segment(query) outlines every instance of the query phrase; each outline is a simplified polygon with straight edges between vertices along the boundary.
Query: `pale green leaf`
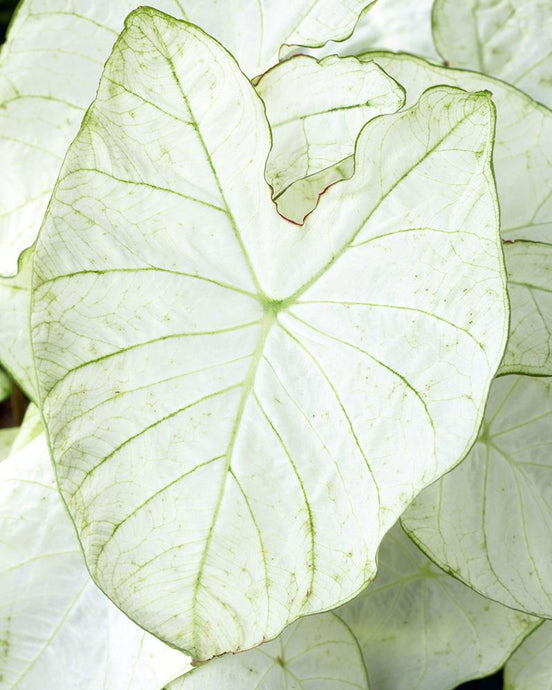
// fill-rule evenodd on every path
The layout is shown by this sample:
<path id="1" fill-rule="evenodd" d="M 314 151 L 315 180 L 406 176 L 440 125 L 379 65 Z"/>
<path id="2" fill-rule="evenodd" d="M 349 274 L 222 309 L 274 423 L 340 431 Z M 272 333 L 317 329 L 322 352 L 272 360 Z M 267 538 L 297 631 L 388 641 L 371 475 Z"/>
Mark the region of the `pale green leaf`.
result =
<path id="1" fill-rule="evenodd" d="M 7 399 L 11 395 L 12 389 L 12 385 L 10 380 L 7 374 L 0 368 L 0 403 Z"/>
<path id="2" fill-rule="evenodd" d="M 31 403 L 26 410 L 22 424 L 11 448 L 11 452 L 14 453 L 21 450 L 38 436 L 43 433 L 44 429 L 42 424 L 40 412 L 36 406 Z"/>
<path id="3" fill-rule="evenodd" d="M 10 374 L 27 396 L 32 400 L 36 400 L 34 368 L 30 346 L 29 317 L 30 293 L 33 249 L 29 248 L 22 253 L 19 262 L 19 273 L 14 277 L 10 278 L 0 277 L 0 312 L 2 316 L 2 324 L 0 330 L 0 363 Z"/>
<path id="4" fill-rule="evenodd" d="M 103 590 L 147 630 L 202 659 L 269 640 L 297 617 L 337 605 L 359 592 L 374 575 L 376 550 L 383 535 L 417 492 L 456 463 L 475 439 L 488 388 L 505 346 L 507 316 L 495 194 L 490 167 L 493 116 L 488 94 L 469 94 L 450 88 L 430 90 L 413 110 L 372 120 L 358 136 L 354 177 L 331 187 L 301 230 L 278 216 L 263 174 L 271 140 L 263 104 L 228 54 L 200 30 L 148 8 L 132 14 L 107 66 L 97 98 L 69 152 L 36 249 L 34 271 L 33 343 L 40 383 L 40 395 L 61 488 L 80 535 L 91 573 Z"/>
<path id="5" fill-rule="evenodd" d="M 400 87 L 375 64 L 359 62 L 356 58 L 341 58 L 331 56 L 319 62 L 311 57 L 300 55 L 278 65 L 263 76 L 255 87 L 264 102 L 272 133 L 272 146 L 266 168 L 266 176 L 276 198 L 295 181 L 319 172 L 337 163 L 353 153 L 356 138 L 363 124 L 379 114 L 396 112 L 404 103 L 404 95 Z"/>
<path id="6" fill-rule="evenodd" d="M 456 468 L 422 493 L 401 519 L 411 535 L 435 561 L 481 593 L 506 605 L 544 617 L 552 617 L 552 563 L 550 543 L 552 526 L 552 379 L 524 376 L 503 376 L 493 383 L 485 418 L 478 441 L 466 459 Z"/>
<path id="7" fill-rule="evenodd" d="M 127 14 L 137 6 L 137 0 L 23 0 L 1 53 L 0 74 L 0 155 L 4 177 L 0 189 L 0 275 L 12 275 L 16 273 L 19 253 L 34 242 L 66 150 L 77 132 L 85 109 L 94 97 L 102 69 Z M 373 3 L 368 0 L 295 0 L 291 2 L 276 0 L 227 0 L 222 4 L 217 0 L 154 0 L 154 7 L 199 25 L 223 43 L 235 56 L 243 70 L 251 77 L 263 72 L 277 62 L 279 47 L 285 43 L 314 46 L 350 35 L 360 14 Z"/>
<path id="8" fill-rule="evenodd" d="M 525 640 L 507 663 L 504 672 L 504 690 L 550 690 L 552 686 L 552 622 L 545 622 Z"/>
<path id="9" fill-rule="evenodd" d="M 509 0 L 435 0 L 433 11 L 433 32 L 435 43 L 440 54 L 451 66 L 476 70 L 502 79 L 517 86 L 544 104 L 552 105 L 552 3 L 548 0 L 523 0 L 515 2 Z"/>
<path id="10" fill-rule="evenodd" d="M 520 373 L 536 375 L 552 375 L 552 244 L 523 241 L 503 244 L 507 270 L 511 312 L 510 333 L 505 355 L 500 368 L 500 373 Z"/>
<path id="11" fill-rule="evenodd" d="M 335 690 L 346 687 L 337 681 L 358 668 L 358 662 L 354 663 L 355 643 L 362 650 L 371 688 L 378 690 L 450 690 L 465 681 L 491 673 L 501 666 L 520 642 L 540 623 L 539 619 L 520 613 L 484 598 L 434 565 L 404 534 L 399 525 L 386 536 L 380 549 L 378 576 L 361 595 L 332 613 L 309 617 L 291 626 L 275 641 L 241 654 L 224 656 L 201 667 L 170 685 L 170 690 L 219 689 L 298 690 L 302 688 Z M 307 640 L 296 639 L 304 631 L 311 640 L 308 658 L 289 652 L 289 640 L 306 644 Z M 339 645 L 345 650 L 338 658 L 332 657 L 328 668 L 324 661 Z M 335 680 L 326 685 L 319 679 L 327 667 Z M 305 669 L 318 678 L 304 683 Z M 348 625 L 346 633 L 337 623 Z M 311 664 L 321 672 L 311 672 Z"/>
<path id="12" fill-rule="evenodd" d="M 260 690 L 368 690 L 368 684 L 362 654 L 354 636 L 346 624 L 337 616 L 332 613 L 325 613 L 315 616 L 310 616 L 292 624 L 275 640 L 242 654 L 226 655 L 199 667 L 169 685 L 167 690 L 247 690 L 251 687 Z"/>
<path id="13" fill-rule="evenodd" d="M 42 434 L 21 450 L 0 463 L 0 686 L 4 690 L 106 690 L 161 690 L 165 684 L 185 671 L 189 664 L 188 659 L 142 630 L 119 611 L 95 586 L 88 575 L 74 531 L 56 488 L 45 439 Z"/>

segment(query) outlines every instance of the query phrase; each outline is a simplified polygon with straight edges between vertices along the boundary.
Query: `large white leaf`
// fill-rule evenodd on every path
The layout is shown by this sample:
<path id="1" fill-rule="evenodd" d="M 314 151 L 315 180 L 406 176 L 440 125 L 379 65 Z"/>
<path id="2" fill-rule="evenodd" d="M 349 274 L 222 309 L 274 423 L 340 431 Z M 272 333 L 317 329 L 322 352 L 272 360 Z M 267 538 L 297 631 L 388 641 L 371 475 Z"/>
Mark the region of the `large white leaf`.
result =
<path id="1" fill-rule="evenodd" d="M 226 655 L 199 667 L 169 685 L 167 690 L 246 690 L 253 688 L 260 690 L 368 690 L 368 683 L 363 658 L 356 639 L 347 625 L 337 616 L 332 613 L 326 613 L 315 616 L 310 616 L 292 624 L 276 639 L 252 650 L 240 654 Z"/>
<path id="2" fill-rule="evenodd" d="M 499 78 L 516 85 L 547 105 L 552 106 L 552 3 L 548 0 L 464 0 L 435 0 L 433 11 L 433 32 L 436 46 L 443 58 L 454 67 L 473 69 Z"/>
<path id="3" fill-rule="evenodd" d="M 104 63 L 123 24 L 124 17 L 139 4 L 137 0 L 25 0 L 21 4 L 1 54 L 0 81 L 0 153 L 3 175 L 0 187 L 0 275 L 16 274 L 18 255 L 35 240 L 66 149 L 78 130 L 84 111 L 94 96 Z M 234 54 L 243 70 L 252 77 L 275 64 L 281 44 L 320 45 L 331 39 L 340 39 L 350 34 L 361 12 L 372 3 L 368 0 L 295 0 L 291 2 L 276 0 L 227 0 L 222 4 L 217 0 L 154 0 L 155 7 L 199 25 L 218 39 Z"/>
<path id="4" fill-rule="evenodd" d="M 32 266 L 32 248 L 28 248 L 20 257 L 18 274 L 11 278 L 0 277 L 0 312 L 2 316 L 2 323 L 0 329 L 0 363 L 11 375 L 20 387 L 31 400 L 36 399 L 34 370 L 30 345 L 29 318 L 29 310 Z"/>
<path id="5" fill-rule="evenodd" d="M 484 598 L 435 566 L 404 534 L 400 527 L 394 527 L 384 540 L 379 555 L 378 576 L 365 592 L 333 613 L 309 617 L 291 626 L 275 641 L 241 654 L 224 656 L 201 667 L 170 685 L 170 690 L 218 689 L 239 690 L 256 687 L 265 690 L 279 690 L 304 688 L 337 690 L 350 673 L 356 671 L 353 641 L 362 650 L 371 688 L 378 690 L 449 690 L 467 680 L 489 674 L 501 666 L 518 644 L 539 624 L 540 620 L 520 613 Z M 327 654 L 332 654 L 330 669 L 335 679 L 329 686 L 317 681 L 309 685 L 294 684 L 293 675 L 302 680 L 305 668 L 311 673 L 311 665 L 325 671 Z M 310 638 L 309 653 L 307 657 L 288 651 L 290 638 L 306 647 L 308 639 L 296 638 L 302 633 Z M 332 653 L 338 644 L 345 651 L 337 659 Z M 347 623 L 348 635 L 337 623 Z M 284 674 L 290 655 L 288 679 Z"/>
<path id="6" fill-rule="evenodd" d="M 185 671 L 189 664 L 188 659 L 142 630 L 119 611 L 93 584 L 86 569 L 74 530 L 57 491 L 44 433 L 0 464 L 0 688 L 7 690 L 68 690 L 160 690 L 168 682 Z"/>
<path id="7" fill-rule="evenodd" d="M 484 595 L 510 606 L 544 617 L 552 617 L 552 550 L 549 543 L 552 530 L 552 498 L 551 494 L 552 450 L 552 379 L 524 376 L 505 376 L 497 379 L 492 386 L 485 418 L 478 441 L 464 462 L 420 495 L 401 519 L 412 536 L 435 561 Z"/>
<path id="8" fill-rule="evenodd" d="M 93 577 L 118 605 L 148 630 L 201 658 L 258 644 L 301 615 L 332 607 L 356 594 L 374 576 L 376 551 L 382 536 L 418 491 L 456 463 L 474 441 L 488 387 L 504 348 L 507 314 L 490 160 L 493 120 L 488 94 L 469 94 L 448 88 L 431 90 L 412 111 L 371 120 L 357 140 L 355 176 L 330 188 L 301 230 L 278 216 L 263 174 L 271 139 L 262 102 L 223 48 L 198 29 L 146 8 L 132 15 L 108 64 L 97 97 L 68 156 L 35 252 L 33 338 L 43 407 L 62 490 L 75 521 Z"/>
<path id="9" fill-rule="evenodd" d="M 368 14 L 361 17 L 350 38 L 338 43 L 330 43 L 322 49 L 307 51 L 318 57 L 326 55 L 337 54 L 346 56 L 359 54 L 371 49 L 382 49 L 407 51 L 441 63 L 441 59 L 433 43 L 431 23 L 431 13 L 433 0 L 418 0 L 411 2 L 404 0 L 379 0 Z"/>
<path id="10" fill-rule="evenodd" d="M 500 373 L 521 373 L 537 375 L 552 375 L 552 244 L 523 241 L 503 244 L 507 270 L 511 312 L 510 333 L 505 355 L 500 368 Z"/>
<path id="11" fill-rule="evenodd" d="M 356 138 L 361 128 L 368 121 L 379 114 L 396 112 L 404 102 L 403 90 L 375 64 L 361 62 L 355 58 L 340 58 L 332 56 L 318 62 L 312 57 L 300 55 L 278 65 L 263 76 L 255 87 L 263 100 L 271 128 L 273 141 L 266 169 L 266 175 L 276 197 L 292 183 L 337 163 L 353 153 Z"/>
<path id="12" fill-rule="evenodd" d="M 550 690 L 552 681 L 552 622 L 545 622 L 527 638 L 506 664 L 504 674 L 504 690 Z"/>

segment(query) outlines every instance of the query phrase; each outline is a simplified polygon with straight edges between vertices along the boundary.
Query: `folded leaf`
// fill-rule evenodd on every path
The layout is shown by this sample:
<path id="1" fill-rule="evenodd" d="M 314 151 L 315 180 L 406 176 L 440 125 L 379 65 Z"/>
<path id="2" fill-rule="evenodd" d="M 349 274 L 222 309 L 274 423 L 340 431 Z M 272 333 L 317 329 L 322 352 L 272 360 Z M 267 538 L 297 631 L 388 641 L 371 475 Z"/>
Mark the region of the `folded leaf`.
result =
<path id="1" fill-rule="evenodd" d="M 96 100 L 68 154 L 35 253 L 32 327 L 41 398 L 62 492 L 76 524 L 93 578 L 141 626 L 201 659 L 259 644 L 300 616 L 333 607 L 359 592 L 374 575 L 376 550 L 383 535 L 417 492 L 456 463 L 474 441 L 489 384 L 504 349 L 507 321 L 497 210 L 490 165 L 493 118 L 488 93 L 470 94 L 448 88 L 431 90 L 410 112 L 373 119 L 358 136 L 354 177 L 331 188 L 301 229 L 278 216 L 263 174 L 271 140 L 262 102 L 227 52 L 199 29 L 147 8 L 132 14 L 104 73 Z"/>
<path id="2" fill-rule="evenodd" d="M 299 55 L 274 67 L 263 76 L 255 87 L 263 101 L 271 128 L 273 141 L 266 168 L 266 175 L 276 197 L 292 183 L 335 164 L 353 153 L 356 138 L 363 124 L 379 114 L 396 112 L 404 103 L 404 95 L 400 87 L 377 66 L 371 63 L 361 63 L 356 59 L 331 56 L 318 63 L 314 58 Z"/>
<path id="3" fill-rule="evenodd" d="M 440 54 L 451 66 L 476 70 L 502 79 L 519 87 L 544 104 L 552 107 L 552 5 L 549 0 L 524 0 L 516 2 L 509 0 L 435 0 L 433 11 L 433 32 L 435 43 Z"/>
<path id="4" fill-rule="evenodd" d="M 142 630 L 119 611 L 95 586 L 88 575 L 73 528 L 57 491 L 44 435 L 42 434 L 21 450 L 0 463 L 0 643 L 1 655 L 0 688 L 7 690 L 58 690 L 63 687 L 78 690 L 117 690 L 130 687 L 134 690 L 161 690 L 165 684 L 186 670 L 188 659 Z"/>
<path id="5" fill-rule="evenodd" d="M 464 462 L 420 495 L 402 518 L 403 524 L 411 535 L 437 563 L 486 596 L 512 607 L 544 617 L 552 617 L 552 598 L 550 534 L 552 530 L 552 508 L 550 500 L 550 486 L 552 466 L 552 379 L 521 376 L 505 376 L 497 379 L 492 386 L 486 415 L 478 441 Z"/>
<path id="6" fill-rule="evenodd" d="M 379 555 L 378 576 L 361 595 L 332 613 L 309 617 L 291 626 L 275 641 L 241 654 L 224 656 L 200 667 L 170 685 L 168 690 L 188 690 L 218 688 L 229 690 L 256 687 L 263 690 L 281 690 L 304 687 L 313 690 L 345 688 L 345 679 L 355 687 L 364 687 L 350 677 L 359 666 L 354 657 L 355 645 L 362 650 L 371 687 L 380 690 L 451 690 L 464 681 L 491 673 L 500 667 L 520 642 L 540 623 L 539 619 L 525 615 L 484 598 L 437 567 L 411 542 L 397 525 L 384 539 Z M 308 657 L 289 651 L 289 640 L 304 646 L 308 638 L 311 642 Z M 332 655 L 328 671 L 333 675 L 329 684 L 324 684 L 328 655 L 340 648 L 344 651 L 336 658 Z M 289 660 L 288 679 L 284 676 Z"/>
<path id="7" fill-rule="evenodd" d="M 552 244 L 522 241 L 504 244 L 504 251 L 507 270 L 511 312 L 510 334 L 505 355 L 500 368 L 500 373 L 520 373 L 536 375 L 552 375 Z"/>
<path id="8" fill-rule="evenodd" d="M 536 631 L 531 634 L 515 652 L 505 666 L 504 677 L 504 690 L 549 690 L 552 676 L 552 622 L 544 622 Z"/>
<path id="9" fill-rule="evenodd" d="M 0 81 L 0 154 L 4 176 L 0 191 L 0 275 L 16 274 L 19 254 L 35 240 L 66 150 L 78 130 L 85 109 L 94 97 L 102 69 L 125 18 L 138 4 L 136 0 L 24 0 L 20 6 L 1 54 Z M 161 10 L 199 25 L 223 43 L 235 56 L 243 70 L 251 77 L 263 72 L 277 62 L 280 46 L 285 43 L 313 46 L 321 45 L 330 40 L 343 38 L 351 33 L 360 14 L 373 3 L 368 0 L 297 0 L 287 3 L 274 0 L 225 0 L 223 7 L 218 0 L 155 0 L 154 5 Z"/>

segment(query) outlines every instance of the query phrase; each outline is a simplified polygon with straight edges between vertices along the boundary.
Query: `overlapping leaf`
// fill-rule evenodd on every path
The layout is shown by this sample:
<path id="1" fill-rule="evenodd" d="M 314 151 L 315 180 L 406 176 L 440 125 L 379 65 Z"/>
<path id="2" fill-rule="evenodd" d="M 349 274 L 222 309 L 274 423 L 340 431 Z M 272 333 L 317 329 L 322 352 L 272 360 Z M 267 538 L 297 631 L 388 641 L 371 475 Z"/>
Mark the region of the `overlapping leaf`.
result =
<path id="1" fill-rule="evenodd" d="M 62 491 L 76 523 L 92 575 L 108 595 L 146 629 L 201 658 L 258 644 L 301 615 L 329 608 L 353 596 L 374 576 L 376 551 L 384 533 L 417 492 L 457 462 L 475 439 L 488 386 L 502 355 L 506 332 L 504 280 L 490 163 L 493 122 L 488 93 L 469 94 L 450 88 L 430 90 L 413 110 L 372 120 L 357 140 L 355 175 L 331 188 L 301 230 L 277 215 L 263 173 L 271 142 L 262 102 L 226 52 L 198 29 L 146 8 L 132 15 L 108 63 L 96 101 L 68 155 L 35 254 L 33 345 L 39 372 L 41 398 Z"/>
<path id="2" fill-rule="evenodd" d="M 339 58 L 332 56 L 318 62 L 314 58 L 300 55 L 278 65 L 263 76 L 255 87 L 264 102 L 273 140 L 265 174 L 276 198 L 292 183 L 302 178 L 313 175 L 351 155 L 360 129 L 368 121 L 379 114 L 396 112 L 404 102 L 404 95 L 400 87 L 374 63 L 362 63 L 354 58 Z"/>
<path id="3" fill-rule="evenodd" d="M 6 400 L 11 394 L 12 388 L 10 380 L 5 372 L 0 368 L 0 402 Z"/>
<path id="4" fill-rule="evenodd" d="M 345 680 L 354 687 L 363 687 L 353 674 L 359 672 L 354 654 L 359 645 L 363 655 L 371 688 L 379 690 L 449 690 L 466 680 L 488 674 L 500 667 L 519 643 L 540 623 L 539 619 L 524 615 L 486 599 L 436 567 L 405 536 L 400 527 L 396 527 L 385 537 L 380 551 L 378 576 L 365 592 L 333 613 L 310 617 L 289 627 L 277 640 L 245 653 L 225 656 L 201 667 L 171 685 L 169 690 L 187 690 L 221 688 L 228 690 L 257 687 L 262 690 L 281 690 L 285 688 L 342 689 Z M 290 642 L 310 650 L 307 656 L 290 649 Z M 326 683 L 324 677 L 328 662 L 332 680 Z M 336 658 L 335 653 L 340 646 L 343 651 Z"/>
<path id="5" fill-rule="evenodd" d="M 135 0 L 23 0 L 1 54 L 0 83 L 0 155 L 4 174 L 0 192 L 0 275 L 12 275 L 16 273 L 19 253 L 34 242 L 67 147 L 77 132 L 85 109 L 93 99 L 104 63 L 123 24 L 124 17 L 138 5 Z M 217 0 L 155 0 L 154 5 L 164 11 L 197 24 L 216 37 L 234 54 L 243 70 L 252 77 L 275 64 L 281 44 L 320 45 L 331 39 L 340 39 L 350 34 L 360 14 L 371 4 L 370 0 L 296 0 L 287 4 L 274 0 L 225 0 L 223 7 Z"/>
<path id="6" fill-rule="evenodd" d="M 441 55 L 451 66 L 476 70 L 502 79 L 517 86 L 548 106 L 552 106 L 552 3 L 548 0 L 525 0 L 514 2 L 507 0 L 435 0 L 433 11 L 433 32 L 436 45 Z"/>
<path id="7" fill-rule="evenodd" d="M 167 690 L 204 690 L 208 689 L 241 690 L 252 688 L 263 690 L 368 690 L 368 683 L 363 658 L 356 639 L 347 625 L 337 616 L 331 612 L 305 618 L 292 624 L 275 640 L 241 654 L 223 656 L 197 668 L 169 685 Z"/>
<path id="8" fill-rule="evenodd" d="M 165 684 L 186 670 L 189 662 L 182 654 L 169 648 L 127 619 L 95 586 L 88 575 L 74 531 L 57 491 L 43 433 L 0 464 L 0 642 L 0 688 L 7 690 L 58 690 L 63 687 L 78 690 L 131 689 L 136 690 L 161 690 Z"/>
<path id="9" fill-rule="evenodd" d="M 550 690 L 552 675 L 552 622 L 545 622 L 524 641 L 505 666 L 504 685 L 504 690 Z"/>
<path id="10" fill-rule="evenodd" d="M 407 530 L 435 561 L 484 595 L 512 607 L 544 617 L 552 617 L 552 551 L 550 547 L 550 535 L 552 531 L 552 499 L 550 490 L 552 466 L 552 379 L 523 376 L 503 376 L 493 383 L 484 422 L 478 441 L 464 462 L 421 494 L 402 518 Z"/>

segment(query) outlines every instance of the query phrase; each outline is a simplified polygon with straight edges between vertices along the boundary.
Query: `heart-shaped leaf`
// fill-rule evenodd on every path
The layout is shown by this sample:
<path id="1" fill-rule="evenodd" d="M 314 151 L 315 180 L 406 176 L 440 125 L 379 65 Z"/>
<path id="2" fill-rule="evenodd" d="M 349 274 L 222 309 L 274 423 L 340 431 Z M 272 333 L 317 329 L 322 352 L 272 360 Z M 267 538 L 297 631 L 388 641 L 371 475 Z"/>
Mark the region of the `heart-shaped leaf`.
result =
<path id="1" fill-rule="evenodd" d="M 0 192 L 0 276 L 16 274 L 19 254 L 35 240 L 66 150 L 77 132 L 85 110 L 94 97 L 102 69 L 125 18 L 139 3 L 135 0 L 24 0 L 20 5 L 1 54 L 0 85 L 0 154 L 4 174 Z M 294 0 L 286 3 L 274 0 L 214 0 L 153 0 L 156 8 L 199 25 L 223 43 L 236 57 L 242 69 L 252 77 L 276 64 L 281 45 L 287 43 L 311 46 L 321 45 L 330 40 L 343 38 L 351 33 L 360 14 L 373 3 L 369 0 Z"/>
<path id="2" fill-rule="evenodd" d="M 552 3 L 548 0 L 524 0 L 516 2 L 509 0 L 435 0 L 433 8 L 433 33 L 437 50 L 451 66 L 476 70 L 502 79 L 517 86 L 548 106 L 552 105 Z"/>
<path id="3" fill-rule="evenodd" d="M 95 690 L 131 688 L 135 690 L 161 690 L 166 683 L 185 671 L 189 664 L 188 659 L 142 630 L 119 611 L 93 584 L 86 569 L 73 528 L 57 491 L 44 435 L 44 433 L 0 464 L 0 665 L 0 688 L 16 690 L 58 690 L 62 688 Z M 32 419 L 23 424 L 23 431 L 28 424 L 34 429 Z"/>
<path id="4" fill-rule="evenodd" d="M 481 593 L 506 605 L 544 617 L 552 617 L 552 561 L 549 535 L 552 529 L 552 504 L 550 498 L 552 463 L 552 379 L 524 376 L 505 376 L 497 379 L 492 386 L 485 418 L 478 441 L 464 462 L 420 495 L 401 519 L 411 535 L 435 561 Z"/>
<path id="5" fill-rule="evenodd" d="M 259 644 L 302 615 L 326 609 L 353 597 L 374 576 L 376 551 L 384 534 L 417 492 L 460 460 L 475 438 L 489 384 L 504 349 L 507 321 L 497 210 L 490 165 L 493 118 L 488 93 L 471 94 L 448 88 L 431 90 L 412 111 L 373 119 L 358 136 L 354 177 L 331 188 L 301 230 L 278 216 L 263 175 L 271 140 L 262 102 L 227 52 L 199 29 L 147 8 L 132 14 L 105 70 L 96 100 L 68 154 L 35 252 L 33 338 L 42 404 L 61 488 L 76 524 L 93 578 L 125 612 L 151 632 L 202 659 Z"/>

